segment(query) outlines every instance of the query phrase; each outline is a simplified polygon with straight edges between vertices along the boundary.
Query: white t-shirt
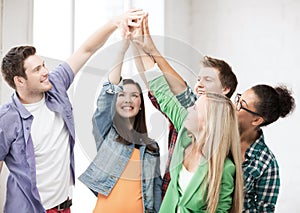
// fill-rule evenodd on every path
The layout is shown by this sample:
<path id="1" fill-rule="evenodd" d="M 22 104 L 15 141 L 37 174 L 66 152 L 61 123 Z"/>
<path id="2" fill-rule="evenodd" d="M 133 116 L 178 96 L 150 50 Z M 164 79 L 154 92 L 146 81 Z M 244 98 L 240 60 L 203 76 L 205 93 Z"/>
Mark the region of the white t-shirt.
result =
<path id="1" fill-rule="evenodd" d="M 41 101 L 31 104 L 24 104 L 24 106 L 34 117 L 31 129 L 31 135 L 34 147 L 36 167 L 36 174 L 37 186 L 41 199 L 43 205 L 46 210 L 54 207 L 65 201 L 68 197 L 70 198 L 72 194 L 72 183 L 70 163 L 70 155 L 69 134 L 66 128 L 63 120 L 60 114 L 49 110 L 45 103 L 45 96 Z"/>
<path id="2" fill-rule="evenodd" d="M 186 169 L 184 165 L 182 165 L 182 167 L 180 171 L 178 180 L 179 186 L 182 192 L 182 194 L 184 194 L 195 172 L 191 172 Z"/>
<path id="3" fill-rule="evenodd" d="M 183 196 L 189 184 L 195 173 L 196 172 L 191 172 L 186 169 L 184 165 L 183 164 L 179 174 L 178 181 L 179 188 L 181 189 L 182 193 Z M 178 207 L 177 213 L 180 213 L 180 209 Z"/>

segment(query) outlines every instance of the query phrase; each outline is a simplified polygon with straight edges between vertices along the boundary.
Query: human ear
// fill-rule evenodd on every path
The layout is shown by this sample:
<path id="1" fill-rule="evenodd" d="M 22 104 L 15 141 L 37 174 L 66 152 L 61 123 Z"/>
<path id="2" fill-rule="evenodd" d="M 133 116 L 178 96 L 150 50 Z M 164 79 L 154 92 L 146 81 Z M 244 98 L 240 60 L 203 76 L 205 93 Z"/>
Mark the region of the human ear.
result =
<path id="1" fill-rule="evenodd" d="M 223 90 L 222 91 L 223 95 L 225 95 L 225 96 L 229 93 L 231 89 L 229 87 L 225 87 L 221 89 Z"/>
<path id="2" fill-rule="evenodd" d="M 16 86 L 22 86 L 24 84 L 25 80 L 23 77 L 19 76 L 14 76 L 14 78 L 13 79 Z"/>
<path id="3" fill-rule="evenodd" d="M 254 120 L 252 121 L 252 125 L 257 126 L 261 125 L 264 121 L 264 119 L 260 116 L 255 116 Z"/>

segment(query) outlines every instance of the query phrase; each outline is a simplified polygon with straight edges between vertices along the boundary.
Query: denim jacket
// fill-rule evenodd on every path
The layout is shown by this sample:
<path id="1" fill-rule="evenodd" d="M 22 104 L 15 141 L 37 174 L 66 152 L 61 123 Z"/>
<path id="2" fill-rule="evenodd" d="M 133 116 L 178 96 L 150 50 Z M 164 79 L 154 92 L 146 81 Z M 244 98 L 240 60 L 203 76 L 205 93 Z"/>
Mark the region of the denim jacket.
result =
<path id="1" fill-rule="evenodd" d="M 134 148 L 134 144 L 126 145 L 116 141 L 118 134 L 113 124 L 113 118 L 115 111 L 115 107 L 117 92 L 123 90 L 119 87 L 108 82 L 105 83 L 97 101 L 97 108 L 93 116 L 93 133 L 96 143 L 97 151 L 97 155 L 83 174 L 78 178 L 81 181 L 96 194 L 99 193 L 108 196 L 124 170 L 130 158 Z M 144 212 L 158 212 L 161 202 L 161 187 L 160 164 L 160 156 L 159 152 L 153 152 L 147 149 L 145 145 L 140 146 L 140 156 L 142 172 L 142 197 L 144 209 Z M 156 142 L 152 142 L 154 143 L 158 146 Z"/>

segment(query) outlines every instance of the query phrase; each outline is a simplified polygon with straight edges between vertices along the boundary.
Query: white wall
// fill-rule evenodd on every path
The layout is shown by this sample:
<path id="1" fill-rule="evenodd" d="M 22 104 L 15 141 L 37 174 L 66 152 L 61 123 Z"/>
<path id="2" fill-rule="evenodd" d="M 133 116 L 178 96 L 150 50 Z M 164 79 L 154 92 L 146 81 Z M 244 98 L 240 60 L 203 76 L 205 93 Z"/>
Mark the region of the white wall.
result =
<path id="1" fill-rule="evenodd" d="M 32 0 L 26 0 L 22 1 L 14 0 L 2 0 L 1 14 L 2 18 L 1 27 L 1 34 L 2 38 L 0 42 L 1 42 L 1 52 L 3 55 L 13 46 L 17 44 L 26 44 L 31 43 L 32 33 L 31 28 L 32 30 Z M 0 86 L 1 94 L 0 103 L 1 103 L 9 99 L 11 90 L 8 88 L 7 84 L 2 81 Z"/>
<path id="2" fill-rule="evenodd" d="M 297 204 L 300 187 L 298 180 L 300 179 L 300 164 L 297 158 L 300 146 L 298 142 L 298 136 L 300 116 L 299 108 L 300 86 L 299 67 L 298 63 L 300 56 L 300 30 L 299 26 L 300 16 L 300 1 L 292 0 L 280 0 L 276 1 L 266 0 L 262 1 L 258 0 L 247 1 L 229 0 L 225 1 L 221 0 L 206 1 L 204 0 L 192 0 L 187 2 L 181 11 L 182 1 L 179 1 L 179 7 L 172 6 L 172 10 L 166 8 L 167 16 L 171 20 L 176 20 L 165 33 L 174 37 L 183 38 L 183 32 L 187 32 L 186 41 L 188 42 L 201 53 L 226 60 L 231 64 L 239 80 L 237 91 L 242 92 L 253 85 L 260 83 L 275 85 L 279 83 L 284 83 L 294 91 L 294 96 L 298 106 L 292 115 L 286 118 L 282 119 L 264 129 L 266 142 L 276 156 L 280 166 L 281 186 L 279 198 L 276 212 L 286 212 L 293 213 L 300 212 L 300 208 Z M 187 21 L 188 14 L 184 11 L 190 11 L 190 17 Z M 171 4 L 175 5 L 173 0 L 166 0 Z M 182 12 L 184 16 L 181 22 Z"/>
<path id="3" fill-rule="evenodd" d="M 1 10 L 0 19 L 1 26 L 0 27 L 0 55 L 2 60 L 2 56 L 6 53 L 11 46 L 18 44 L 23 44 L 31 42 L 31 32 L 32 24 L 31 26 L 32 14 L 32 1 L 30 0 L 18 1 L 20 0 L 0 0 L 0 6 Z M 2 212 L 4 202 L 6 187 L 6 182 L 8 171 L 4 164 L 0 176 L 0 212 Z M 0 104 L 2 104 L 8 100 L 9 100 L 12 91 L 7 85 L 1 77 L 0 84 Z"/>

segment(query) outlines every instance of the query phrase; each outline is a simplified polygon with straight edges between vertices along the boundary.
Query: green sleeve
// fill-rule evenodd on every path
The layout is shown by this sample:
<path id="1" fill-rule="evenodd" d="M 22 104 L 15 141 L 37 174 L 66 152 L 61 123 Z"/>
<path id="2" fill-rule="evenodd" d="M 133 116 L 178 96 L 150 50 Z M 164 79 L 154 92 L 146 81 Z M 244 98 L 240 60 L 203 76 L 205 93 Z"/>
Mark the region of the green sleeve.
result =
<path id="1" fill-rule="evenodd" d="M 187 115 L 187 110 L 183 107 L 181 105 L 170 89 L 168 84 L 164 76 L 160 76 L 160 77 L 154 79 L 149 82 L 150 89 L 154 94 L 155 98 L 156 98 L 162 112 L 165 113 L 174 125 L 177 131 L 179 131 L 182 126 L 185 119 Z"/>
<path id="2" fill-rule="evenodd" d="M 235 174 L 235 166 L 231 160 L 227 159 L 226 159 L 222 176 L 221 188 L 218 205 L 217 208 L 217 213 L 229 212 L 230 209 L 232 205 L 234 188 L 235 178 L 234 180 Z"/>

